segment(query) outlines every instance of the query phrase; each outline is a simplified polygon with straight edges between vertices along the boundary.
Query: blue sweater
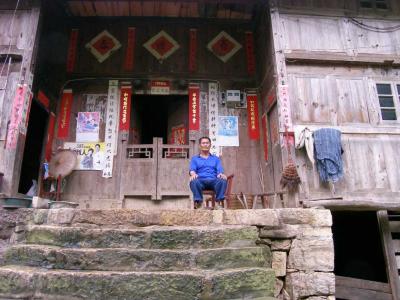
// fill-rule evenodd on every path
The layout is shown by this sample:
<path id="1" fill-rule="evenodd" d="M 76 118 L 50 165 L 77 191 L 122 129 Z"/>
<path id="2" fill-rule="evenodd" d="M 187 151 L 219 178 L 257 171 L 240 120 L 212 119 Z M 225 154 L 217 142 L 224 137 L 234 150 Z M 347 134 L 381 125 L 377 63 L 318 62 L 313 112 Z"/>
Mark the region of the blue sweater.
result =
<path id="1" fill-rule="evenodd" d="M 216 179 L 218 174 L 222 173 L 224 172 L 220 159 L 216 156 L 215 156 L 211 154 L 207 157 L 209 158 L 204 158 L 199 155 L 193 156 L 190 163 L 190 167 L 189 171 L 193 171 L 197 174 L 200 179 Z"/>

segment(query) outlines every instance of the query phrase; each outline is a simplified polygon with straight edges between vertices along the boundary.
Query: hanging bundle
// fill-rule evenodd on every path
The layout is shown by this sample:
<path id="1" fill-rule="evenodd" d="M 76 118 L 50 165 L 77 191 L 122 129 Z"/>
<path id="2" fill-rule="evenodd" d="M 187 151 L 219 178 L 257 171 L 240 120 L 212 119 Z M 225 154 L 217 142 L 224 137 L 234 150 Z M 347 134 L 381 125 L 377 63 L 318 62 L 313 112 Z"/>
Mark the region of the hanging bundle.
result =
<path id="1" fill-rule="evenodd" d="M 287 186 L 290 192 L 294 192 L 297 188 L 297 187 L 301 182 L 301 180 L 298 174 L 296 166 L 293 162 L 291 155 L 291 151 L 288 142 L 288 132 L 286 127 L 286 131 L 285 133 L 286 137 L 286 141 L 285 142 L 288 153 L 288 164 L 283 168 L 282 175 L 282 179 L 281 177 L 280 183 L 282 187 L 283 188 Z"/>

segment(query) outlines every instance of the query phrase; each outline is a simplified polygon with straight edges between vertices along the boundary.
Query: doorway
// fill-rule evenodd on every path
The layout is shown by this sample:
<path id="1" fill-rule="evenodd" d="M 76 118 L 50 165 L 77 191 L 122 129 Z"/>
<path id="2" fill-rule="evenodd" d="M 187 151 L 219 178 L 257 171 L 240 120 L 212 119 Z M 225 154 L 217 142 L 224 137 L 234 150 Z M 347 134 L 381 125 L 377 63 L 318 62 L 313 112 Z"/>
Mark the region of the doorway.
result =
<path id="1" fill-rule="evenodd" d="M 18 192 L 23 194 L 27 193 L 32 185 L 32 180 L 38 181 L 42 151 L 46 127 L 47 127 L 48 119 L 49 114 L 41 105 L 34 100 L 32 100 L 31 108 L 29 116 L 29 120 L 26 137 L 19 183 Z"/>
<path id="2" fill-rule="evenodd" d="M 170 144 L 174 128 L 178 127 L 185 128 L 184 133 L 184 144 L 187 144 L 188 136 L 187 130 L 188 126 L 188 102 L 187 95 L 133 95 L 132 100 L 132 118 L 133 128 L 136 136 L 134 144 L 152 144 L 155 137 L 162 138 L 162 142 L 165 144 Z"/>

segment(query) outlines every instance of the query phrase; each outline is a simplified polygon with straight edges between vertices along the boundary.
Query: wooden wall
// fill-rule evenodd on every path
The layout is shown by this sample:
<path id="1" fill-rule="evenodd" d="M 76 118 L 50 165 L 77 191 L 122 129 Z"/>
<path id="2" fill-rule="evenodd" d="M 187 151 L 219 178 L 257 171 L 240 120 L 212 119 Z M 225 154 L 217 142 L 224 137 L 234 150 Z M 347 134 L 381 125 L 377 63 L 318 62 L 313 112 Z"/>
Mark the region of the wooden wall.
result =
<path id="1" fill-rule="evenodd" d="M 34 61 L 33 55 L 37 44 L 37 29 L 39 21 L 39 8 L 31 3 L 31 6 L 25 7 L 26 2 L 22 0 L 21 4 L 25 9 L 16 11 L 13 19 L 15 4 L 17 3 L 9 2 L 7 6 L 3 4 L 3 8 L 8 10 L 0 10 L 0 51 L 3 58 L 7 58 L 12 57 L 10 66 L 4 63 L 0 64 L 2 72 L 0 79 L 0 172 L 4 173 L 2 192 L 6 194 L 16 194 L 18 189 L 18 185 L 25 140 L 25 136 L 20 133 L 16 149 L 5 149 L 4 145 L 6 141 L 7 124 L 10 119 L 11 111 L 16 89 L 18 84 L 26 83 L 31 88 L 32 82 L 30 79 L 33 73 Z"/>
<path id="2" fill-rule="evenodd" d="M 276 64 L 275 71 L 281 83 L 289 86 L 291 110 L 291 116 L 295 129 L 301 126 L 306 126 L 313 130 L 325 127 L 333 127 L 342 131 L 343 157 L 345 173 L 344 177 L 336 186 L 334 195 L 328 185 L 321 182 L 315 167 L 308 160 L 304 149 L 295 151 L 295 157 L 303 184 L 302 188 L 296 196 L 296 200 L 312 200 L 324 198 L 342 197 L 346 200 L 364 200 L 386 202 L 393 202 L 400 193 L 398 182 L 398 162 L 393 162 L 400 139 L 399 121 L 395 122 L 382 121 L 376 87 L 376 82 L 388 82 L 399 83 L 399 52 L 400 24 L 398 17 L 400 8 L 397 1 L 388 1 L 391 10 L 361 9 L 358 5 L 359 1 L 289 1 L 283 0 L 272 3 L 270 12 L 274 41 Z M 276 177 L 280 178 L 281 165 L 274 161 L 272 166 L 280 172 Z M 278 153 L 282 155 L 284 163 L 287 155 L 284 150 L 278 149 Z M 278 105 L 282 103 L 278 94 Z M 284 133 L 280 131 L 281 141 Z"/>

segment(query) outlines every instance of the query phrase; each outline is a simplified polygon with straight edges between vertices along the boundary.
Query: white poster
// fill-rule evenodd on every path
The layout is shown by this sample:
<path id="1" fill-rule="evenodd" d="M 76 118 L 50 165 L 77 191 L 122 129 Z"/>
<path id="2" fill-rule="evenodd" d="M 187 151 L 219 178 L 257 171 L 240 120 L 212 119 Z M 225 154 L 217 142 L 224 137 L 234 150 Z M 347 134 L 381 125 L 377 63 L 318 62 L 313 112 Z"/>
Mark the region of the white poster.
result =
<path id="1" fill-rule="evenodd" d="M 114 151 L 116 150 L 116 140 L 117 134 L 116 134 L 118 115 L 118 109 L 119 105 L 118 98 L 118 80 L 110 80 L 109 83 L 108 95 L 107 106 L 106 125 L 105 132 L 105 163 L 102 177 L 107 178 L 111 178 L 112 176 Z"/>
<path id="2" fill-rule="evenodd" d="M 105 156 L 104 152 L 105 148 L 105 143 L 78 143 L 66 142 L 62 148 L 72 150 L 77 154 L 77 163 L 74 169 L 77 170 L 103 170 L 104 166 L 104 160 Z"/>
<path id="3" fill-rule="evenodd" d="M 209 83 L 209 136 L 211 140 L 212 143 L 210 151 L 213 155 L 219 156 L 220 155 L 219 150 L 219 144 L 217 139 L 218 129 L 218 119 L 217 121 L 218 115 L 218 87 L 217 83 Z"/>
<path id="4" fill-rule="evenodd" d="M 77 124 L 76 133 L 76 142 L 99 142 L 100 112 L 78 112 Z"/>
<path id="5" fill-rule="evenodd" d="M 238 117 L 236 116 L 219 116 L 218 119 L 218 142 L 219 146 L 239 146 L 239 142 L 238 121 Z"/>

